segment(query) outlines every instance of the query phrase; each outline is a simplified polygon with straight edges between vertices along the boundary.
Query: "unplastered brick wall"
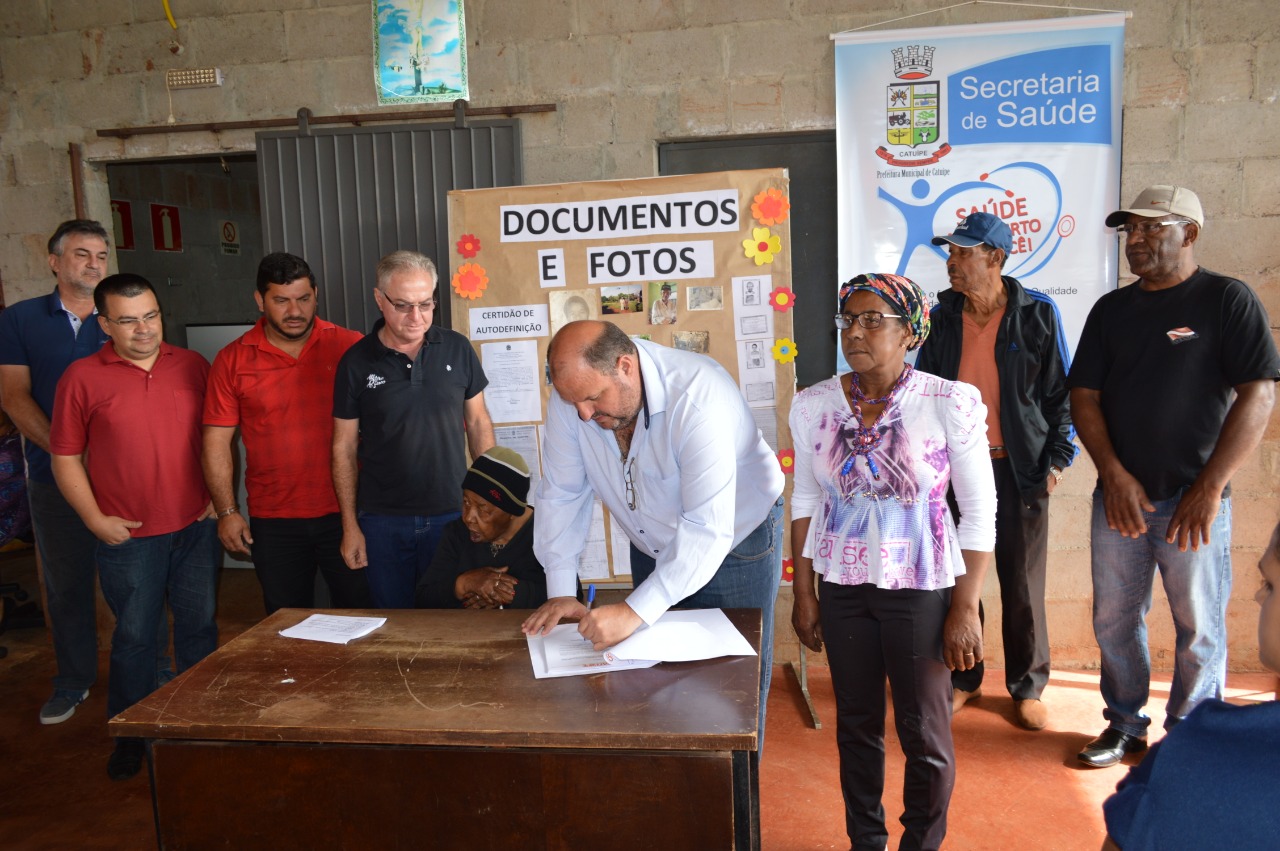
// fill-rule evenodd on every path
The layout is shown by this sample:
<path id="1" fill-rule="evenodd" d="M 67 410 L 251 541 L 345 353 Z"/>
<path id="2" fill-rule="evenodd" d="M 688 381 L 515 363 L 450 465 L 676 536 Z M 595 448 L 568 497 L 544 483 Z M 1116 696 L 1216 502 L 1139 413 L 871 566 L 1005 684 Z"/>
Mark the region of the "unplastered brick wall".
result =
<path id="1" fill-rule="evenodd" d="M 254 150 L 252 130 L 100 138 L 96 129 L 164 124 L 170 113 L 162 75 L 165 69 L 219 66 L 227 76 L 224 87 L 173 92 L 173 115 L 181 123 L 291 117 L 304 105 L 318 115 L 378 110 L 371 78 L 371 4 L 338 0 L 187 0 L 174 6 L 180 28 L 171 30 L 160 3 L 140 0 L 14 0 L 0 5 L 0 268 L 8 301 L 41 293 L 50 285 L 43 245 L 54 226 L 73 213 L 67 144 L 83 145 L 89 213 L 109 217 L 105 163 Z M 523 117 L 524 179 L 531 183 L 655 175 L 657 141 L 823 129 L 834 127 L 833 54 L 829 34 L 950 5 L 922 0 L 466 0 L 472 103 L 478 107 L 554 102 L 556 112 Z M 1270 0 L 1096 0 L 1088 4 L 1133 10 L 1126 32 L 1122 198 L 1153 182 L 1182 182 L 1200 193 L 1209 217 L 1198 255 L 1206 267 L 1243 278 L 1259 291 L 1275 323 L 1280 320 L 1280 148 L 1276 102 L 1280 94 L 1280 5 Z M 1088 521 L 1094 469 L 1083 455 L 1053 498 L 1049 590 L 1050 633 L 1056 665 L 1085 668 L 1098 664 L 1090 623 Z M 1234 586 L 1229 618 L 1232 669 L 1256 670 L 1255 562 L 1280 512 L 1280 415 L 1273 415 L 1263 444 L 1235 479 Z M 890 25 L 932 26 L 1052 16 L 1060 12 L 1029 7 L 967 6 Z M 1151 622 L 1156 665 L 1171 664 L 1172 627 L 1158 591 Z M 779 599 L 779 659 L 795 658 L 797 647 L 788 625 L 791 594 L 784 589 Z M 989 650 L 999 662 L 999 603 L 993 576 L 987 595 Z"/>

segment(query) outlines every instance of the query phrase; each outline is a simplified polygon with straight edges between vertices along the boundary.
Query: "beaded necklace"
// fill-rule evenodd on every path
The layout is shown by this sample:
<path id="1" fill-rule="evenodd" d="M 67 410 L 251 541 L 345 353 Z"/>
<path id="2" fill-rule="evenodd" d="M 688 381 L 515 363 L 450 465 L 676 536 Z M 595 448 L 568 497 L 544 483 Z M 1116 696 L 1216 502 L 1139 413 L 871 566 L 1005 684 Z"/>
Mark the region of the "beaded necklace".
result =
<path id="1" fill-rule="evenodd" d="M 879 424 L 889 409 L 889 403 L 906 381 L 914 369 L 910 364 L 905 364 L 902 372 L 885 395 L 874 399 L 868 399 L 860 386 L 858 373 L 852 373 L 849 394 L 854 421 L 858 425 L 854 428 L 853 447 L 841 469 L 840 474 L 846 477 L 852 471 L 856 457 L 860 455 L 864 457 L 874 480 L 880 481 L 880 470 L 871 453 L 880 446 L 884 431 L 879 428 Z M 862 403 L 885 406 L 870 427 L 863 424 Z"/>

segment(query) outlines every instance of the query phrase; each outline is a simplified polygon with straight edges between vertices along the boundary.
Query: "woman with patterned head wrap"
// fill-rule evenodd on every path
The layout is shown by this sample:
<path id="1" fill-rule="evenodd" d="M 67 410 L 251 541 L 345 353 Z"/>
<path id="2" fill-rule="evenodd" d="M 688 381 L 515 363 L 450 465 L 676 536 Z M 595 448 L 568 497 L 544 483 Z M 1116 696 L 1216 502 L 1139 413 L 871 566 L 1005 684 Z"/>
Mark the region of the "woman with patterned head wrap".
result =
<path id="1" fill-rule="evenodd" d="M 795 451 L 795 482 L 791 505 L 795 560 L 793 626 L 803 644 L 816 652 L 826 645 L 837 702 L 837 736 L 847 829 L 854 848 L 884 848 L 888 838 L 883 810 L 885 679 L 890 683 L 900 741 L 906 758 L 902 849 L 937 849 L 942 843 L 955 771 L 951 729 L 951 670 L 972 668 L 983 656 L 978 604 L 983 576 L 994 545 L 995 489 L 986 436 L 985 409 L 976 388 L 915 371 L 904 358 L 929 335 L 929 301 L 919 286 L 904 276 L 865 273 L 841 287 L 835 323 L 851 373 L 821 382 L 796 396 L 789 418 Z M 958 529 L 945 502 L 949 483 L 953 487 L 962 514 Z"/>

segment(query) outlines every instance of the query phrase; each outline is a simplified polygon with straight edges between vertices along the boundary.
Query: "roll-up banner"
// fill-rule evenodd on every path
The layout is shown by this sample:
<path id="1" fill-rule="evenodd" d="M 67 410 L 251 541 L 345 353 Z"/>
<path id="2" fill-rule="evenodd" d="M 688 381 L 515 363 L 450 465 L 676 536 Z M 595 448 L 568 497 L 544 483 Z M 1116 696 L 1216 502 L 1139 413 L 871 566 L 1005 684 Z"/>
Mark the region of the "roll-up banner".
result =
<path id="1" fill-rule="evenodd" d="M 1045 20 L 860 33 L 835 33 L 839 201 L 839 281 L 863 272 L 892 272 L 910 277 L 932 294 L 948 288 L 945 248 L 931 245 L 932 236 L 949 233 L 970 212 L 985 211 L 1005 219 L 1013 232 L 1013 249 L 1003 271 L 1057 301 L 1072 352 L 1092 303 L 1117 283 L 1118 244 L 1114 231 L 1103 226 L 1106 215 L 1119 208 L 1123 13 Z M 839 355 L 838 369 L 848 369 Z"/>

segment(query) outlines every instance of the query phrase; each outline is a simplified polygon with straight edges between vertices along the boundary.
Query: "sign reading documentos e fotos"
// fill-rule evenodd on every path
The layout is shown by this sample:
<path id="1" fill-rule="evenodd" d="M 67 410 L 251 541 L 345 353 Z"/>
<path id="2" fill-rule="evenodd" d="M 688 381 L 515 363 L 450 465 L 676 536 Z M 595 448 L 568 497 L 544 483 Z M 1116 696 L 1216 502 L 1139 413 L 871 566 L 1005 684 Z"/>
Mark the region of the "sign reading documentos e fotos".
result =
<path id="1" fill-rule="evenodd" d="M 911 277 L 932 294 L 948 288 L 945 247 L 931 246 L 932 236 L 950 233 L 969 212 L 985 211 L 1005 219 L 1013 234 L 1013 249 L 1003 271 L 1030 289 L 1052 297 L 1061 310 L 1068 343 L 1073 349 L 1091 304 L 1116 283 L 1118 250 L 1115 234 L 1104 226 L 1105 215 L 1119 207 L 1123 14 L 1033 21 L 835 35 L 839 181 L 840 281 L 863 272 L 893 272 Z"/>

